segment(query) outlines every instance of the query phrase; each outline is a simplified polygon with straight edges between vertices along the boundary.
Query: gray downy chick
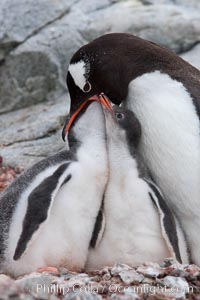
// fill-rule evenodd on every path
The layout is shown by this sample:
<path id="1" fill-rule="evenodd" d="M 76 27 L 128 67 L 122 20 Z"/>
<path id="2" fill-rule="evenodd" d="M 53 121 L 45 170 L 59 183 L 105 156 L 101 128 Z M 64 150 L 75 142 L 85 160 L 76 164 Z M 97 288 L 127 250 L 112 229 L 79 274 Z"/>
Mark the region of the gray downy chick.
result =
<path id="1" fill-rule="evenodd" d="M 177 219 L 167 204 L 160 190 L 150 178 L 146 169 L 139 158 L 137 149 L 141 138 L 141 127 L 139 122 L 132 111 L 115 106 L 113 115 L 105 111 L 106 120 L 107 140 L 109 167 L 109 179 L 104 199 L 104 211 L 106 223 L 102 239 L 97 247 L 90 250 L 86 266 L 87 271 L 107 266 L 111 266 L 118 262 L 129 264 L 131 266 L 135 266 L 148 261 L 160 263 L 167 257 L 173 257 L 178 261 L 184 263 L 188 263 L 188 255 L 186 242 L 183 232 Z"/>
<path id="2" fill-rule="evenodd" d="M 13 276 L 17 276 L 34 271 L 39 268 L 47 266 L 57 267 L 62 266 L 74 271 L 79 271 L 83 269 L 88 253 L 89 246 L 97 216 L 101 207 L 102 199 L 107 181 L 108 172 L 106 142 L 105 119 L 101 104 L 93 101 L 76 119 L 68 135 L 69 151 L 62 151 L 39 162 L 26 171 L 5 190 L 0 199 L 0 270 Z"/>

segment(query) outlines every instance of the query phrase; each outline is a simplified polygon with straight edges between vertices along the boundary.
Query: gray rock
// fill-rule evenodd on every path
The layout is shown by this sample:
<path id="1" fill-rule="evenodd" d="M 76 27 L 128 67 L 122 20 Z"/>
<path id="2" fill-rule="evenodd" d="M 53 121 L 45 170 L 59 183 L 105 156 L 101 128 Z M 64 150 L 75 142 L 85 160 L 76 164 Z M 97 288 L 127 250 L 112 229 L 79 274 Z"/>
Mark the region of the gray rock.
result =
<path id="1" fill-rule="evenodd" d="M 60 129 L 63 124 L 65 118 L 67 114 L 68 108 L 68 102 L 66 97 L 60 98 L 57 104 L 50 102 L 46 104 L 42 104 L 8 113 L 1 116 L 0 123 L 0 138 L 1 144 L 8 145 L 13 144 L 17 142 L 29 141 L 38 139 L 44 137 L 51 134 Z"/>
<path id="2" fill-rule="evenodd" d="M 196 0 L 189 0 L 191 1 L 185 0 L 172 0 L 172 2 L 173 2 L 177 5 L 179 5 L 191 8 L 195 10 L 196 8 L 200 8 L 200 2 Z"/>
<path id="3" fill-rule="evenodd" d="M 0 108 L 0 113 L 10 111 L 16 109 L 33 105 L 51 98 L 51 94 L 56 91 L 58 78 L 58 71 L 55 64 L 53 64 L 47 56 L 41 51 L 36 52 L 32 51 L 33 52 L 26 52 L 16 55 L 13 52 L 2 66 L 0 66 L 1 71 L 0 74 L 0 97 L 1 101 Z"/>
<path id="4" fill-rule="evenodd" d="M 14 168 L 19 167 L 23 169 L 26 169 L 30 167 L 35 163 L 46 157 L 51 155 L 59 151 L 64 150 L 66 146 L 61 138 L 61 131 L 60 131 L 48 137 L 37 140 L 30 141 L 17 143 L 14 144 L 1 149 L 0 150 L 0 154 L 3 158 L 4 165 L 8 165 Z"/>
<path id="5" fill-rule="evenodd" d="M 174 265 L 173 268 L 167 267 L 163 274 L 162 268 L 158 268 L 158 264 L 149 264 L 138 266 L 137 270 L 126 265 L 120 264 L 115 265 L 113 271 L 115 274 L 111 280 L 106 281 L 104 276 L 106 269 L 96 270 L 94 274 L 98 274 L 98 281 L 94 278 L 93 274 L 89 274 L 72 272 L 62 275 L 62 272 L 54 273 L 38 273 L 34 272 L 16 279 L 15 281 L 6 275 L 0 275 L 0 299 L 6 300 L 11 299 L 29 300 L 36 299 L 44 299 L 54 300 L 58 299 L 73 300 L 99 300 L 103 299 L 120 300 L 158 299 L 194 299 L 199 299 L 200 292 L 199 281 L 199 267 L 193 265 L 183 266 L 185 265 Z M 151 281 L 147 282 L 146 279 L 142 283 L 130 282 L 125 283 L 123 279 L 119 276 L 115 276 L 121 272 L 137 272 L 140 277 L 139 269 L 148 268 L 150 265 L 152 269 L 157 269 L 160 271 L 159 276 L 154 277 Z M 177 272 L 181 266 L 184 270 L 185 267 L 189 275 L 193 273 L 193 277 L 182 278 L 181 274 L 177 276 L 172 276 L 175 267 Z M 107 268 L 107 270 L 111 270 L 113 268 Z"/>
<path id="6" fill-rule="evenodd" d="M 195 0 L 104 0 L 100 1 L 94 0 L 87 0 L 83 2 L 79 0 L 59 1 L 45 0 L 41 1 L 23 0 L 0 0 L 0 113 L 4 113 L 0 117 L 0 154 L 4 159 L 4 164 L 8 164 L 13 167 L 20 166 L 26 168 L 43 158 L 67 146 L 61 141 L 61 128 L 68 108 L 67 103 L 65 78 L 69 61 L 74 52 L 84 44 L 104 33 L 116 31 L 129 32 L 157 42 L 178 52 L 185 51 L 200 40 L 200 21 L 199 14 L 200 2 Z M 183 58 L 200 69 L 200 43 L 182 55 Z M 27 109 L 20 109 L 24 107 L 30 107 Z"/>
<path id="7" fill-rule="evenodd" d="M 70 58 L 77 49 L 84 44 L 102 34 L 115 31 L 129 32 L 159 43 L 174 50 L 179 53 L 191 48 L 200 39 L 200 20 L 198 10 L 199 5 L 195 0 L 189 1 L 173 0 L 130 0 L 126 1 L 106 0 L 99 1 L 88 0 L 83 2 L 79 0 L 61 1 L 42 0 L 44 1 L 20 0 L 2 0 L 0 4 L 0 59 L 6 56 L 5 61 L 1 61 L 0 70 L 0 113 L 29 106 L 41 102 L 52 100 L 59 101 L 59 96 L 66 92 L 65 79 Z"/>
<path id="8" fill-rule="evenodd" d="M 102 298 L 101 296 L 91 292 L 82 292 L 78 291 L 76 292 L 72 292 L 65 297 L 66 300 L 101 300 Z"/>
<path id="9" fill-rule="evenodd" d="M 184 298 L 186 295 L 186 293 L 189 293 L 190 288 L 188 282 L 183 278 L 171 276 L 166 276 L 163 281 L 163 282 L 165 286 L 171 288 L 169 292 L 169 293 L 172 297 L 174 293 L 174 296 L 175 294 L 176 298 Z"/>
<path id="10" fill-rule="evenodd" d="M 174 4 L 170 1 L 166 1 L 162 5 L 156 2 L 155 4 L 145 5 L 141 2 L 136 0 L 132 1 L 132 0 L 117 3 L 101 11 L 97 11 L 91 15 L 90 21 L 86 34 L 91 39 L 106 32 L 126 32 L 134 34 L 146 39 L 151 40 L 169 48 L 179 53 L 185 51 L 193 46 L 195 42 L 199 40 L 200 36 L 200 23 L 199 12 L 194 10 L 193 8 L 180 6 Z"/>
<path id="11" fill-rule="evenodd" d="M 102 10 L 112 5 L 112 0 L 100 0 L 102 1 L 96 0 L 84 0 L 84 4 L 83 6 L 83 2 L 79 0 L 79 1 L 76 2 L 74 6 L 73 4 L 73 10 L 75 11 L 84 12 L 84 14 L 91 13 Z M 121 0 L 123 1 L 125 0 Z M 81 27 L 82 29 L 82 26 Z"/>
<path id="12" fill-rule="evenodd" d="M 137 289 L 136 287 L 136 290 L 134 286 L 129 286 L 125 289 L 124 294 L 122 299 L 125 300 L 136 300 L 141 299 L 141 298 L 138 293 L 137 290 Z M 137 287 L 139 286 L 135 286 Z"/>
<path id="13" fill-rule="evenodd" d="M 143 275 L 138 273 L 135 270 L 131 269 L 133 270 L 124 271 L 120 272 L 119 275 L 123 282 L 129 285 L 129 284 L 136 283 L 134 284 L 141 283 L 143 281 L 144 277 Z"/>
<path id="14" fill-rule="evenodd" d="M 20 290 L 15 284 L 14 280 L 13 280 L 9 277 L 3 274 L 0 274 L 0 297 L 2 300 L 6 299 L 10 299 L 8 298 L 18 294 L 20 291 Z"/>
<path id="15" fill-rule="evenodd" d="M 0 106 L 0 112 L 4 112 L 32 105 L 43 101 L 50 100 L 58 101 L 59 96 L 67 92 L 66 90 L 65 78 L 69 61 L 75 50 L 88 41 L 83 39 L 78 30 L 80 23 L 86 23 L 84 14 L 75 11 L 64 16 L 60 19 L 42 29 L 38 34 L 31 37 L 21 45 L 11 52 L 5 63 L 0 68 L 0 99 L 2 99 Z"/>
<path id="16" fill-rule="evenodd" d="M 17 286 L 19 286 L 21 290 L 31 295 L 37 299 L 47 300 L 50 299 L 50 295 L 52 294 L 56 294 L 57 292 L 56 286 L 54 286 L 53 281 L 54 277 L 53 276 L 49 274 L 44 274 L 32 273 L 28 275 L 26 275 L 22 278 L 17 280 L 16 281 Z M 57 299 L 57 298 L 58 297 L 54 298 Z"/>
<path id="17" fill-rule="evenodd" d="M 118 263 L 114 265 L 111 270 L 111 275 L 116 276 L 120 275 L 121 272 L 125 272 L 130 270 L 133 269 L 129 266 L 125 264 L 119 263 Z"/>
<path id="18" fill-rule="evenodd" d="M 69 279 L 67 283 L 68 287 L 73 288 L 74 286 L 74 289 L 79 290 L 81 286 L 82 286 L 89 284 L 90 280 L 90 276 L 89 278 L 88 274 L 82 273 L 78 273 L 80 274 L 75 274 L 69 278 Z"/>
<path id="19" fill-rule="evenodd" d="M 136 271 L 144 275 L 144 276 L 152 278 L 156 278 L 161 272 L 159 265 L 155 263 L 148 263 L 138 267 Z"/>
<path id="20" fill-rule="evenodd" d="M 13 167 L 19 166 L 25 168 L 25 169 L 29 167 L 34 163 L 46 157 L 67 147 L 67 145 L 62 141 L 61 132 L 65 117 L 67 114 L 69 102 L 65 98 L 60 98 L 60 100 L 57 104 L 49 102 L 46 104 L 42 104 L 9 113 L 1 116 L 0 123 L 0 139 L 1 143 L 0 148 L 0 155 L 3 157 L 4 165 L 9 165 Z"/>
<path id="21" fill-rule="evenodd" d="M 115 300 L 134 300 L 143 299 L 141 298 L 135 293 L 134 292 L 133 290 L 131 294 L 131 292 L 123 294 L 124 295 L 112 294 L 110 299 Z M 131 286 L 130 288 L 127 289 L 131 291 Z"/>
<path id="22" fill-rule="evenodd" d="M 176 266 L 176 267 L 180 265 L 175 258 L 171 257 L 167 258 L 164 259 L 164 260 L 160 265 L 162 268 L 172 266 Z"/>
<path id="23" fill-rule="evenodd" d="M 191 64 L 195 66 L 196 68 L 200 69 L 200 44 L 197 44 L 196 46 L 189 51 L 181 55 L 182 58 L 187 61 Z"/>
<path id="24" fill-rule="evenodd" d="M 69 12 L 71 6 L 75 1 L 71 0 L 65 1 L 66 0 L 54 1 L 44 0 L 42 1 L 38 0 L 34 1 L 30 0 L 1 0 L 0 5 L 0 49 L 1 53 L 0 55 L 0 59 L 12 48 L 23 42 L 33 35 L 37 34 L 40 30 L 49 24 L 60 18 Z"/>

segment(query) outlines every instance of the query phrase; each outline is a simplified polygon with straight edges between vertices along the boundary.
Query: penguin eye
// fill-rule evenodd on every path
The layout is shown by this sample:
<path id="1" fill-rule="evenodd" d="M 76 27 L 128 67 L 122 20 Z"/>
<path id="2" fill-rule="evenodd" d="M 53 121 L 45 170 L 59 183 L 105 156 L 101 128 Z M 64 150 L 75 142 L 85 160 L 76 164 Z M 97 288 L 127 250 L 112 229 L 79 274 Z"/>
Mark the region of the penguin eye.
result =
<path id="1" fill-rule="evenodd" d="M 86 93 L 90 92 L 92 87 L 91 86 L 90 82 L 88 81 L 87 81 L 83 88 L 83 91 Z"/>
<path id="2" fill-rule="evenodd" d="M 117 121 L 119 121 L 123 119 L 124 119 L 125 115 L 122 113 L 116 113 L 116 117 Z"/>

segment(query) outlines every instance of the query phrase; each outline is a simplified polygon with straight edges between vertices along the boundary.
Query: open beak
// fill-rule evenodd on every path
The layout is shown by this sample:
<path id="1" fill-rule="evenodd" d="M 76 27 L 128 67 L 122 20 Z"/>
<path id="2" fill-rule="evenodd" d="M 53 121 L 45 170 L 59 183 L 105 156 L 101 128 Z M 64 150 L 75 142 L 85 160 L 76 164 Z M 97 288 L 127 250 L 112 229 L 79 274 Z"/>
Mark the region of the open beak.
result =
<path id="1" fill-rule="evenodd" d="M 78 109 L 74 112 L 70 118 L 70 120 L 68 117 L 64 125 L 62 132 L 62 137 L 65 142 L 65 137 L 66 135 L 70 129 L 72 125 L 72 124 L 78 115 L 83 109 L 86 105 L 87 104 L 91 101 L 97 101 L 103 105 L 104 107 L 110 111 L 112 111 L 112 107 L 108 98 L 104 93 L 99 94 L 101 95 L 95 95 L 89 98 L 84 102 L 82 103 Z"/>

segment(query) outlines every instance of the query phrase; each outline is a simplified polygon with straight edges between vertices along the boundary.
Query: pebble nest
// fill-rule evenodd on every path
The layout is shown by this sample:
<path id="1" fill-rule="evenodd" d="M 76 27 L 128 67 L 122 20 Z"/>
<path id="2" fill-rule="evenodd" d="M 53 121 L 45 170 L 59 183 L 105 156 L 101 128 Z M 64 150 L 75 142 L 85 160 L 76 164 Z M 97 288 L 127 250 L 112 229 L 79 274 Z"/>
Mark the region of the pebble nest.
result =
<path id="1" fill-rule="evenodd" d="M 12 168 L 8 166 L 2 166 L 3 162 L 3 158 L 4 157 L 0 156 L 0 193 L 18 176 L 23 170 L 24 169 L 17 167 L 19 168 Z"/>
<path id="2" fill-rule="evenodd" d="M 112 267 L 108 267 L 88 274 L 71 272 L 61 267 L 57 273 L 39 273 L 35 272 L 18 278 L 14 280 L 8 276 L 3 274 L 0 275 L 0 299 L 25 299 L 29 300 L 36 299 L 49 299 L 53 300 L 60 299 L 79 300 L 84 299 L 88 300 L 115 299 L 123 300 L 140 299 L 200 299 L 200 268 L 195 265 L 184 265 L 178 264 L 172 259 L 166 259 L 162 264 L 150 263 L 146 263 L 135 268 L 132 268 L 124 264 L 117 264 Z"/>

